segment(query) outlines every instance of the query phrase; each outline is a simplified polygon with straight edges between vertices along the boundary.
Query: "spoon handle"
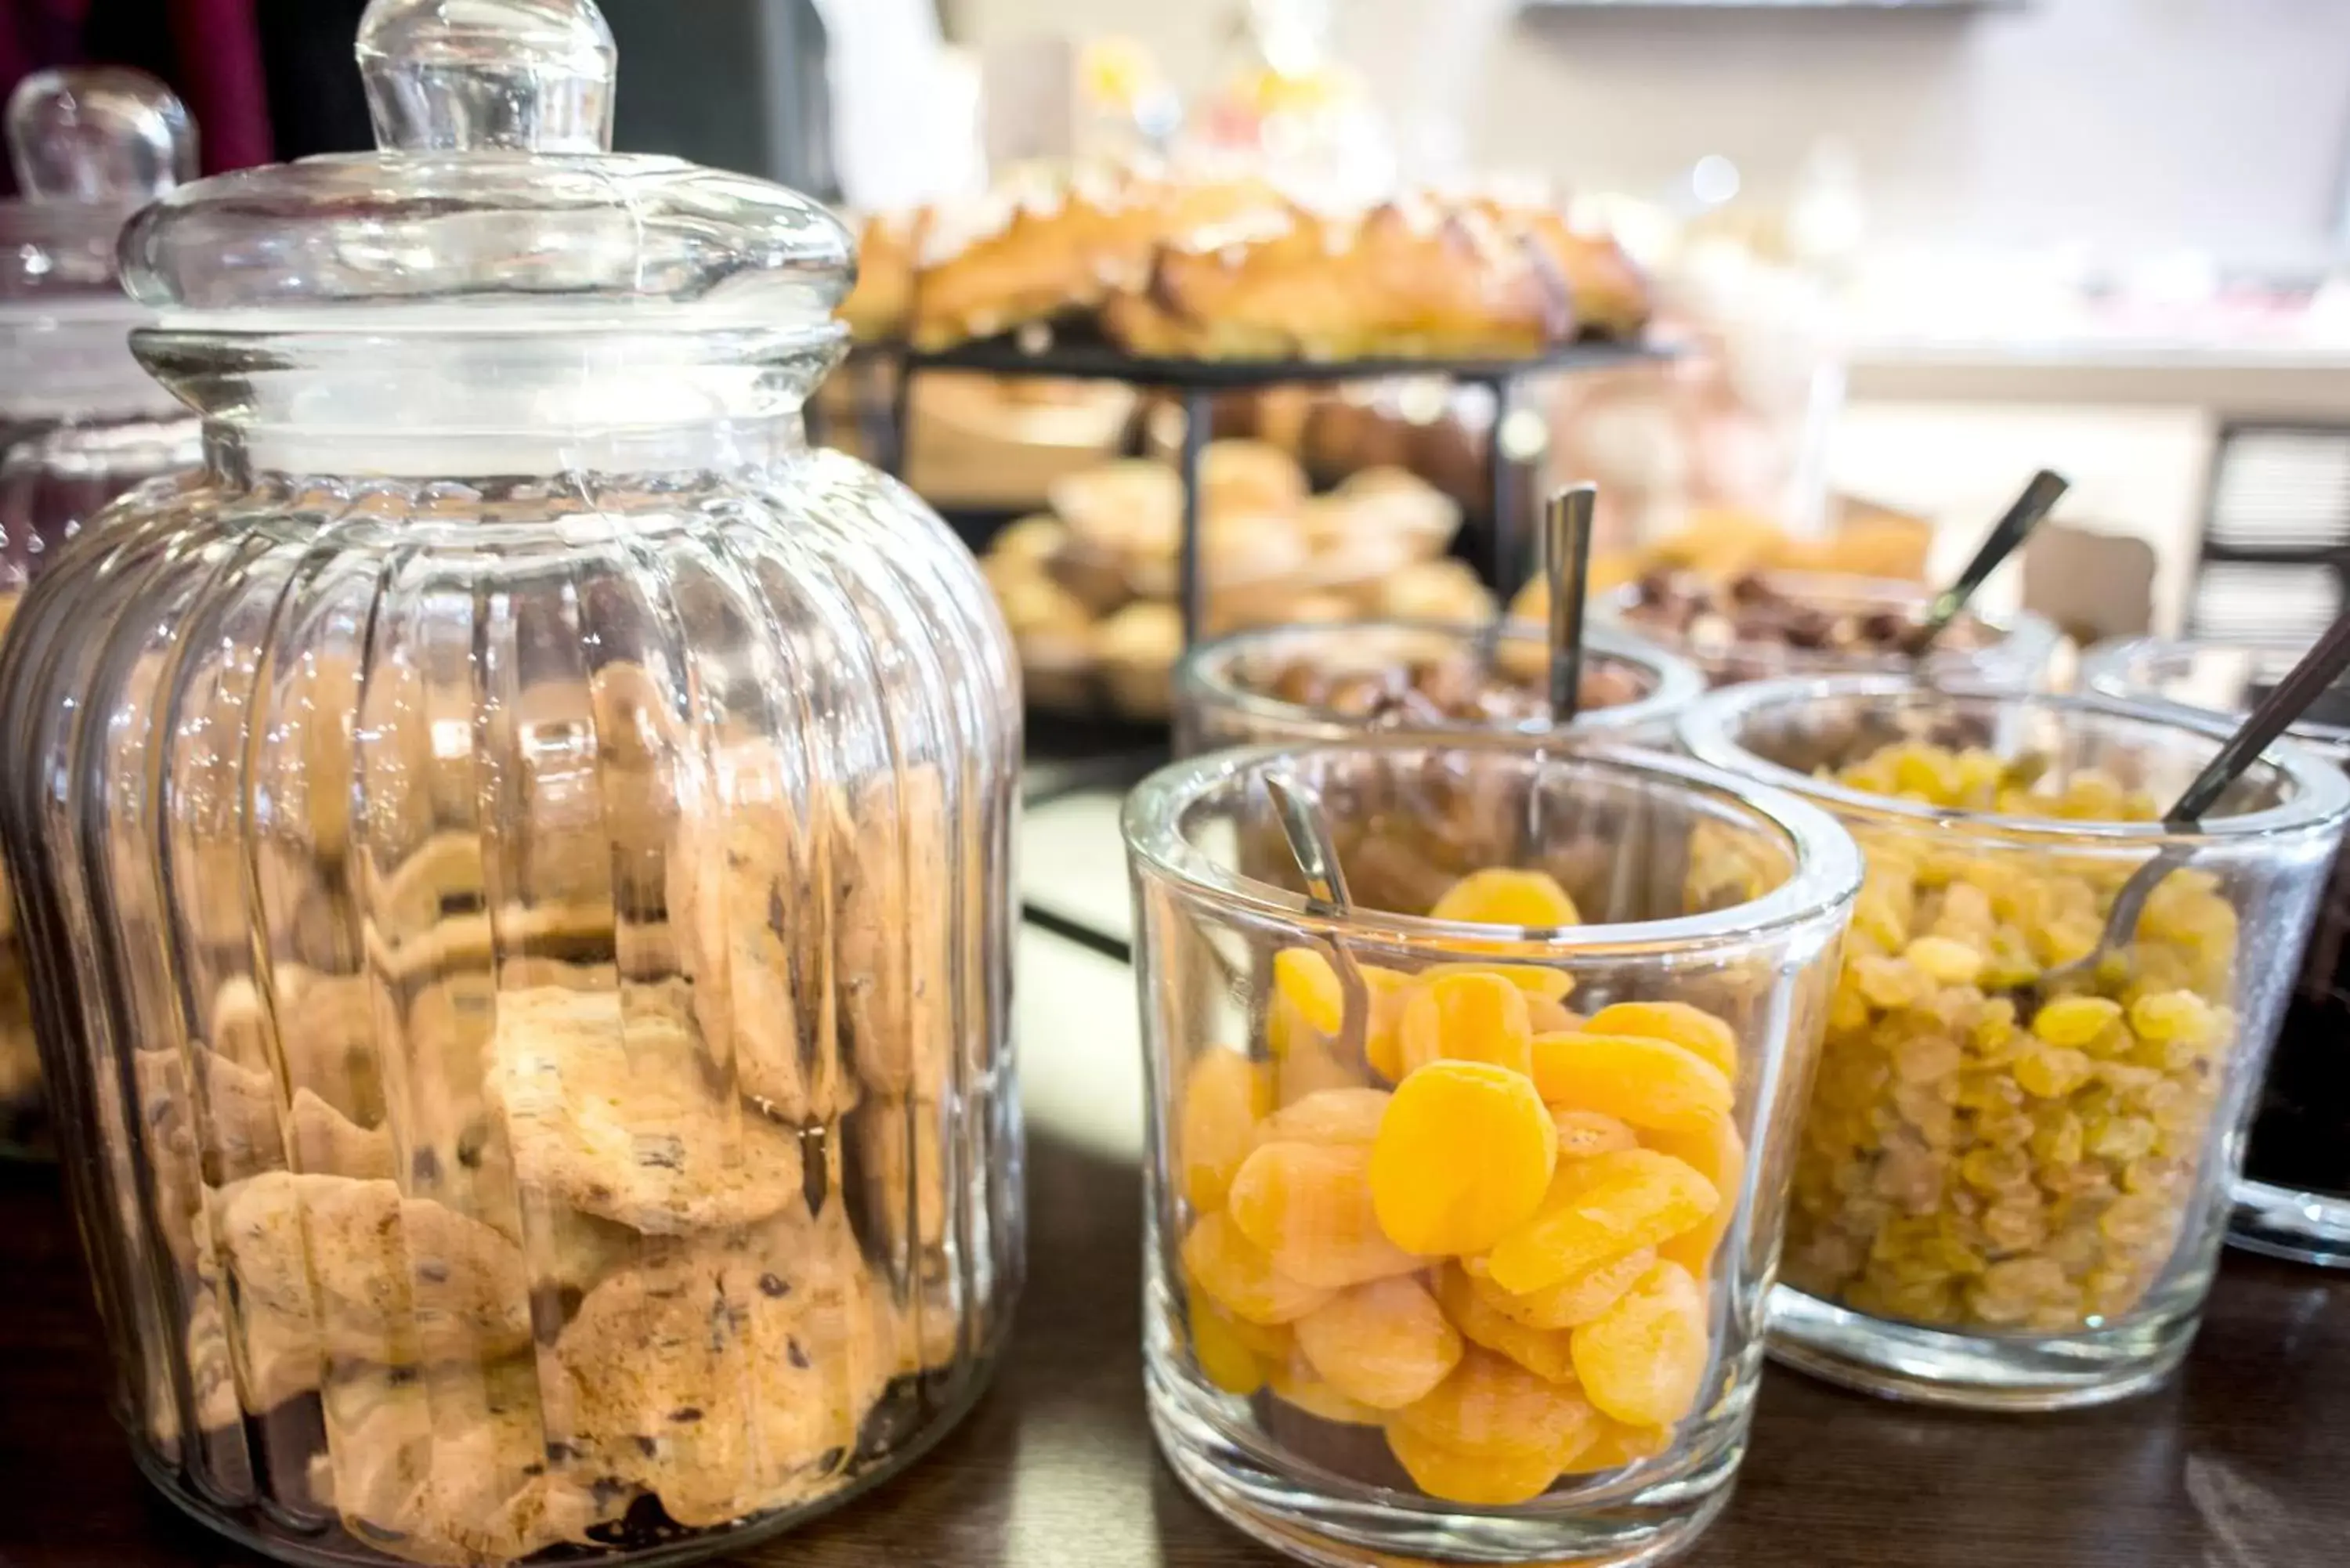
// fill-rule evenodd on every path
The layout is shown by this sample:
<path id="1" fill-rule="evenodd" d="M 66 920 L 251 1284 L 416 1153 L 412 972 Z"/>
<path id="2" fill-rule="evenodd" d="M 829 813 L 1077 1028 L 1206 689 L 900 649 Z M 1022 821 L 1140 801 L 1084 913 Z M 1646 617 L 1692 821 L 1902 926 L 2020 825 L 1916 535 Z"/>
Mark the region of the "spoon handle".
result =
<path id="1" fill-rule="evenodd" d="M 1989 578 L 2045 518 L 2069 488 L 2069 482 L 2053 471 L 2042 470 L 2033 478 L 2004 516 L 1997 524 L 1953 585 L 1930 602 L 1912 646 L 1920 654 L 1946 629 Z"/>
<path id="2" fill-rule="evenodd" d="M 1586 483 L 1554 493 L 1545 507 L 1540 536 L 1544 571 L 1549 596 L 1548 653 L 1548 692 L 1554 729 L 1565 729 L 1579 712 L 1590 554 L 1596 513 L 1596 487 Z"/>
<path id="3" fill-rule="evenodd" d="M 1321 804 L 1312 787 L 1294 778 L 1269 774 L 1263 780 L 1310 898 L 1332 914 L 1346 915 L 1352 901 Z"/>
<path id="4" fill-rule="evenodd" d="M 2254 708 L 2166 815 L 2165 825 L 2175 829 L 2191 829 L 2230 785 L 2350 667 L 2350 613 L 2344 614 L 2321 636 L 2293 668 Z"/>

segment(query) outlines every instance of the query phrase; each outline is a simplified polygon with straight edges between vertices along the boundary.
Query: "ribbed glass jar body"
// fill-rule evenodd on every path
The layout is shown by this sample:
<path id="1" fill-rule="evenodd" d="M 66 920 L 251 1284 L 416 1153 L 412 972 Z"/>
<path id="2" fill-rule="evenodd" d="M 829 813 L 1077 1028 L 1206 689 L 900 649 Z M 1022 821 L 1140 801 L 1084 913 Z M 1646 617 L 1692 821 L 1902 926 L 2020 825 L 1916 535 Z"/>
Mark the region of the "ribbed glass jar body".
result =
<path id="1" fill-rule="evenodd" d="M 206 1521 L 287 1561 L 500 1563 L 585 1546 L 632 1562 L 729 1549 L 904 1462 L 969 1405 L 1003 1334 L 1021 1270 L 1020 1136 L 1008 1041 L 1009 877 L 1020 710 L 1008 642 L 971 561 L 912 495 L 847 459 L 804 450 L 791 415 L 690 430 L 672 441 L 577 443 L 530 478 L 351 477 L 299 461 L 348 445 L 213 422 L 206 472 L 127 500 L 36 585 L 0 664 L 0 713 L 27 751 L 1 810 L 64 1152 L 118 1362 L 120 1410 L 150 1477 Z M 392 474 L 433 473 L 430 458 L 387 432 Z"/>

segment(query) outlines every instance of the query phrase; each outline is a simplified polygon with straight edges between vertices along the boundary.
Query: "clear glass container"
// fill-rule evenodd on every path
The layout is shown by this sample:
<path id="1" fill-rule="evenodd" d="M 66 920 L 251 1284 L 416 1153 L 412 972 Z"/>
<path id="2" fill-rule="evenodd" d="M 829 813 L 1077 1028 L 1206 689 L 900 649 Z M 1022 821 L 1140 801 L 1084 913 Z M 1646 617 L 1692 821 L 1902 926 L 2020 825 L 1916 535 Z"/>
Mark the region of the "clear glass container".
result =
<path id="1" fill-rule="evenodd" d="M 1923 617 L 1932 595 L 1918 584 L 1827 574 L 1766 572 L 1706 589 L 1712 607 L 1692 618 L 1654 614 L 1643 608 L 1643 585 L 1627 584 L 1601 599 L 1597 613 L 1690 661 L 1713 686 L 1799 675 L 1910 672 L 1911 656 L 1881 644 Z M 2021 609 L 2006 613 L 1968 611 L 1952 624 L 1926 663 L 1926 673 L 1944 683 L 2018 691 L 2038 689 L 2062 637 L 2050 621 Z M 1748 623 L 1714 603 L 1736 593 L 1742 584 L 1752 584 L 1767 595 L 1773 612 Z M 1783 610 L 1793 610 L 1802 624 L 1790 635 Z M 1852 646 L 1837 646 L 1846 637 L 1861 639 Z"/>
<path id="2" fill-rule="evenodd" d="M 135 339 L 140 359 L 205 421 L 202 472 L 121 501 L 29 591 L 0 665 L 0 720 L 26 750 L 0 798 L 62 1150 L 116 1357 L 115 1403 L 143 1470 L 181 1508 L 254 1549 L 295 1563 L 671 1561 L 742 1548 L 906 1464 L 974 1399 L 1005 1329 L 1021 1268 L 1020 1129 L 1007 1033 L 1010 855 L 1020 714 L 1010 644 L 971 559 L 908 491 L 801 438 L 802 401 L 838 355 L 850 239 L 817 204 L 760 181 L 609 152 L 611 36 L 586 0 L 377 0 L 359 36 L 382 154 L 320 159 L 182 187 L 125 234 L 125 279 L 158 318 Z"/>
<path id="3" fill-rule="evenodd" d="M 1822 803 L 1852 829 L 1868 860 L 1799 1152 L 1772 1345 L 1790 1364 L 1882 1395 L 1984 1407 L 2044 1409 L 2117 1399 L 2161 1380 L 2186 1352 L 2213 1277 L 2246 1125 L 2350 801 L 2343 774 L 2302 748 L 2282 743 L 2247 774 L 2191 833 L 2166 829 L 2157 818 L 2214 753 L 2227 728 L 2206 718 L 2095 698 L 1950 693 L 1881 676 L 1762 683 L 1717 692 L 1683 716 L 1683 740 L 1699 758 Z M 2154 888 L 2130 940 L 2087 969 L 2120 888 L 2158 855 L 2177 864 Z"/>
<path id="4" fill-rule="evenodd" d="M 193 171 L 196 140 L 185 110 L 160 82 L 134 69 L 95 67 L 38 73 L 21 81 L 7 103 L 6 135 L 22 199 L 0 203 L 0 636 L 11 623 L 26 585 L 99 508 L 136 484 L 194 464 L 200 457 L 197 421 L 137 365 L 128 334 L 147 314 L 122 294 L 115 263 L 116 242 L 130 215 Z M 14 902 L 0 878 L 0 1155 L 47 1158 L 51 1152 Z"/>
<path id="5" fill-rule="evenodd" d="M 1242 632 L 1203 645 L 1183 658 L 1176 680 L 1176 751 L 1183 757 L 1228 745 L 1337 742 L 1374 731 L 1410 732 L 1426 736 L 1451 732 L 1548 732 L 1547 646 L 1544 637 L 1522 626 L 1495 638 L 1489 628 L 1403 621 L 1373 621 L 1326 625 L 1291 625 Z M 1669 741 L 1671 720 L 1705 690 L 1701 678 L 1688 664 L 1643 641 L 1603 628 L 1586 633 L 1582 710 L 1573 726 L 1575 733 L 1629 742 Z"/>
<path id="6" fill-rule="evenodd" d="M 1517 737 L 1443 746 L 1393 741 L 1223 752 L 1163 769 L 1129 797 L 1124 821 L 1138 909 L 1139 995 L 1152 1099 L 1144 1315 L 1148 1397 L 1159 1443 L 1180 1476 L 1210 1507 L 1282 1552 L 1323 1563 L 1648 1562 L 1687 1545 L 1727 1501 L 1761 1371 L 1762 1305 L 1777 1261 L 1796 1116 L 1809 1079 L 1861 864 L 1851 839 L 1817 808 L 1669 757 L 1604 747 L 1562 754 Z M 1276 774 L 1316 792 L 1351 892 L 1345 912 L 1306 898 L 1263 787 Z M 1419 821 L 1461 823 L 1454 858 L 1475 874 L 1428 882 Z"/>
<path id="7" fill-rule="evenodd" d="M 2229 1239 L 2248 1250 L 2331 1267 L 2350 1268 L 2350 857 L 2336 861 L 2272 1054 L 2246 1147 Z M 2273 687 L 2307 649 L 2307 643 L 2260 643 L 2144 638 L 2102 643 L 2085 657 L 2080 679 L 2085 690 L 2126 700 L 2177 704 L 2224 715 L 2239 715 Z M 2291 733 L 2339 767 L 2350 767 L 2350 690 L 2336 688 Z"/>

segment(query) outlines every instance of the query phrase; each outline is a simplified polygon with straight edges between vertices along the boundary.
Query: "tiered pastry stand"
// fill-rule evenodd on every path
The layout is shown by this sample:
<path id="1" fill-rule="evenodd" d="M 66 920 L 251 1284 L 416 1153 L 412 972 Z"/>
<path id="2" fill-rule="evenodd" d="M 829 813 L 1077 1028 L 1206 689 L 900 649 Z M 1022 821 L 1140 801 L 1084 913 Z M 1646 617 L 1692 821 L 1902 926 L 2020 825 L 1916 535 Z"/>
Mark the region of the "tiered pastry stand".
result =
<path id="1" fill-rule="evenodd" d="M 1506 594 L 1523 569 L 1521 510 L 1507 504 L 1513 464 L 1499 436 L 1525 383 L 1541 378 L 1613 368 L 1662 357 L 1660 351 L 1639 344 L 1576 343 L 1520 359 L 1360 358 L 1345 360 L 1190 360 L 1136 358 L 1099 343 L 1072 342 L 1032 349 L 998 338 L 933 352 L 899 350 L 889 437 L 881 452 L 882 465 L 894 473 L 902 468 L 910 387 L 915 375 L 935 369 L 1016 377 L 1116 380 L 1177 398 L 1185 415 L 1179 464 L 1185 496 L 1180 564 L 1180 602 L 1187 647 L 1202 637 L 1206 597 L 1201 555 L 1200 468 L 1211 425 L 1212 401 L 1220 394 L 1271 388 L 1418 378 L 1486 387 L 1495 403 L 1488 454 L 1493 507 L 1487 563 L 1497 591 Z"/>

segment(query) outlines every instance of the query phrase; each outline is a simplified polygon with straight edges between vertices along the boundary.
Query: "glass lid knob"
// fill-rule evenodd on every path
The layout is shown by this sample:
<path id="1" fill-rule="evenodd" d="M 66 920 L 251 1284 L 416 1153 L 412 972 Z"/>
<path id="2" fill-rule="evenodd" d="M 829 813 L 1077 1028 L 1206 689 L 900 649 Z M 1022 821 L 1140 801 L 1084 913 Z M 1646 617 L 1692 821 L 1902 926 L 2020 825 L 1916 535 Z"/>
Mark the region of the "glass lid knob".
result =
<path id="1" fill-rule="evenodd" d="M 378 141 L 388 151 L 486 151 L 595 153 L 610 149 L 617 52 L 608 27 L 592 0 L 372 0 L 361 22 L 357 49 Z"/>
<path id="2" fill-rule="evenodd" d="M 6 130 L 15 172 L 24 195 L 37 202 L 75 202 L 120 207 L 143 205 L 196 175 L 196 130 L 182 105 L 162 82 L 141 71 L 116 66 L 43 71 L 24 78 L 7 101 Z"/>

